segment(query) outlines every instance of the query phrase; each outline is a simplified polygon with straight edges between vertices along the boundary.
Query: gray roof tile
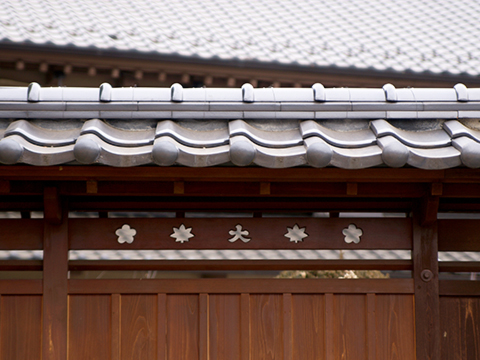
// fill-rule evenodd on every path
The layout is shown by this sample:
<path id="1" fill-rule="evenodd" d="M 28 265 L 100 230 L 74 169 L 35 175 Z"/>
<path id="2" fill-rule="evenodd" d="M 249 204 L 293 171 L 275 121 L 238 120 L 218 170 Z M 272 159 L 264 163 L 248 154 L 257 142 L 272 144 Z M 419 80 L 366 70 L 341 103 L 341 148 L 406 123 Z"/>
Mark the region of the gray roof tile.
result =
<path id="1" fill-rule="evenodd" d="M 224 165 L 246 166 L 252 164 L 272 168 L 283 168 L 307 165 L 315 167 L 333 166 L 349 169 L 383 166 L 400 167 L 406 165 L 426 169 L 444 169 L 463 165 L 473 168 L 480 167 L 480 125 L 477 119 L 459 118 L 460 114 L 467 113 L 472 117 L 480 112 L 480 103 L 465 98 L 465 91 L 475 90 L 460 86 L 450 89 L 392 89 L 391 85 L 380 89 L 326 89 L 320 84 L 316 84 L 310 89 L 256 89 L 246 84 L 240 89 L 185 89 L 177 84 L 169 88 L 139 88 L 117 89 L 103 83 L 100 89 L 83 88 L 42 88 L 34 84 L 29 86 L 31 98 L 29 102 L 27 88 L 11 88 L 13 96 L 4 88 L 0 88 L 0 118 L 3 118 L 0 133 L 0 162 L 7 164 L 24 163 L 34 165 L 64 164 L 76 161 L 83 164 L 101 164 L 121 167 L 153 164 L 168 166 L 176 164 L 197 167 Z"/>
<path id="2" fill-rule="evenodd" d="M 134 53 L 141 52 L 161 55 L 179 55 L 198 58 L 274 62 L 312 67 L 327 66 L 384 70 L 459 74 L 463 73 L 475 76 L 479 74 L 480 53 L 472 39 L 480 37 L 480 26 L 476 20 L 480 15 L 480 3 L 475 1 L 450 1 L 420 2 L 413 0 L 398 1 L 390 0 L 378 3 L 365 0 L 344 2 L 339 6 L 335 0 L 303 0 L 275 2 L 260 0 L 253 3 L 228 0 L 204 0 L 200 7 L 188 0 L 167 1 L 125 0 L 121 2 L 101 2 L 90 0 L 71 2 L 59 2 L 55 0 L 41 0 L 34 2 L 23 0 L 0 0 L 0 42 L 30 43 L 62 47 L 112 49 Z"/>

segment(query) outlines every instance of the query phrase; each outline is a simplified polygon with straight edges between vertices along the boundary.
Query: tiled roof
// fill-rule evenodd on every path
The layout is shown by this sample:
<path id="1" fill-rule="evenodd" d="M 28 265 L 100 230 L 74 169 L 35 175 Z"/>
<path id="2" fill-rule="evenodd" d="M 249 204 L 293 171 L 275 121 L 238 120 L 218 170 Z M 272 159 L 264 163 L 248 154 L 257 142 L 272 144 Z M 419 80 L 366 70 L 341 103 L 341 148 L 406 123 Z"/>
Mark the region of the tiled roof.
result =
<path id="1" fill-rule="evenodd" d="M 441 169 L 462 166 L 480 168 L 480 89 L 468 89 L 461 83 L 450 89 L 396 89 L 389 84 L 380 89 L 326 88 L 317 83 L 310 89 L 288 88 L 271 88 L 255 89 L 248 83 L 240 89 L 203 88 L 185 89 L 177 83 L 170 88 L 113 88 L 106 83 L 99 88 L 43 88 L 34 83 L 27 87 L 0 88 L 0 162 L 6 164 L 54 165 L 72 163 L 91 164 L 96 163 L 119 167 L 155 164 L 163 166 L 177 165 L 200 167 L 220 165 L 239 166 L 255 165 L 271 168 L 285 168 L 299 166 L 323 167 L 328 166 L 355 169 L 379 166 L 400 167 L 407 165 L 424 169 Z"/>
<path id="2" fill-rule="evenodd" d="M 339 1 L 335 0 L 265 0 L 249 1 L 215 0 L 196 1 L 186 0 L 171 1 L 133 0 L 104 1 L 92 0 L 60 1 L 56 0 L 0 0 L 0 43 L 34 44 L 77 49 L 94 49 L 151 54 L 161 56 L 172 55 L 190 58 L 215 59 L 287 64 L 312 67 L 328 67 L 421 72 L 480 75 L 480 50 L 478 46 L 480 39 L 480 1 L 441 1 L 393 0 L 378 1 L 364 0 Z"/>

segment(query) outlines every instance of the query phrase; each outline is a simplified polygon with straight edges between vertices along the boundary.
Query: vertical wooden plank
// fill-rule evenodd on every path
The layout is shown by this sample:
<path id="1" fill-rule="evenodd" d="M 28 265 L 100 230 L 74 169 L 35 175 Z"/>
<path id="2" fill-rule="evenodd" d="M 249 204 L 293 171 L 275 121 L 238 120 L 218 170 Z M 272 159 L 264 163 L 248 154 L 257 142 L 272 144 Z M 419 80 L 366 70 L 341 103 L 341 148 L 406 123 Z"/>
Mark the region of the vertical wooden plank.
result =
<path id="1" fill-rule="evenodd" d="M 16 360 L 33 359 L 37 359 L 41 358 L 41 332 L 42 300 L 41 296 L 11 296 L 1 296 L 0 307 L 0 311 L 2 318 L 0 324 L 0 359 Z"/>
<path id="2" fill-rule="evenodd" d="M 3 358 L 2 353 L 3 348 L 2 345 L 3 338 L 2 329 L 2 323 L 3 325 L 2 318 L 2 312 L 3 314 L 2 306 L 3 302 L 1 292 L 0 295 L 0 359 L 2 359 Z"/>
<path id="3" fill-rule="evenodd" d="M 283 315 L 284 341 L 283 339 L 284 346 L 283 350 L 284 354 L 284 360 L 293 360 L 293 339 L 292 316 L 292 294 L 288 293 L 283 293 Z"/>
<path id="4" fill-rule="evenodd" d="M 120 333 L 121 313 L 121 298 L 120 294 L 112 294 L 111 297 L 111 360 L 120 360 L 120 347 L 121 349 L 120 343 L 121 331 Z"/>
<path id="5" fill-rule="evenodd" d="M 209 295 L 207 294 L 203 293 L 199 295 L 199 360 L 208 360 L 209 358 L 209 312 Z"/>
<path id="6" fill-rule="evenodd" d="M 234 360 L 240 360 L 242 352 L 241 349 L 241 321 L 240 294 L 216 294 L 214 295 L 209 295 L 209 326 L 210 330 L 209 335 L 209 352 L 210 360 L 221 360 L 225 359 Z"/>
<path id="7" fill-rule="evenodd" d="M 68 286 L 67 280 L 68 268 L 68 211 L 64 205 L 63 215 L 60 219 L 56 216 L 53 217 L 54 222 L 44 221 L 43 289 L 43 325 L 42 348 L 43 360 L 67 360 L 68 298 L 67 299 Z M 56 214 L 60 211 L 56 207 L 59 202 L 53 199 L 59 195 L 57 189 L 50 191 L 46 191 L 53 188 L 47 188 L 45 191 L 45 212 Z"/>
<path id="8" fill-rule="evenodd" d="M 251 325 L 250 304 L 250 294 L 242 293 L 241 296 L 241 356 L 242 360 L 251 360 L 251 349 L 250 344 L 251 334 L 250 323 Z"/>
<path id="9" fill-rule="evenodd" d="M 440 335 L 438 269 L 438 245 L 437 220 L 430 225 L 420 225 L 420 213 L 415 213 L 413 220 L 413 271 L 415 294 L 415 317 L 416 339 L 416 356 L 417 360 L 435 360 L 440 359 Z"/>
<path id="10" fill-rule="evenodd" d="M 480 359 L 480 298 L 464 297 L 440 297 L 440 303 L 441 325 L 441 351 L 442 359 L 447 360 Z"/>
<path id="11" fill-rule="evenodd" d="M 251 358 L 261 360 L 274 360 L 283 359 L 283 319 L 282 312 L 283 303 L 281 294 L 250 294 L 251 328 Z"/>
<path id="12" fill-rule="evenodd" d="M 121 295 L 121 345 L 120 343 L 121 360 L 155 359 L 157 351 L 156 347 L 157 299 L 156 295 Z"/>
<path id="13" fill-rule="evenodd" d="M 292 297 L 292 312 L 293 344 L 293 359 L 325 359 L 325 314 L 324 295 L 318 294 L 294 294 Z"/>
<path id="14" fill-rule="evenodd" d="M 108 359 L 110 355 L 110 350 L 111 334 L 110 330 L 111 322 L 111 303 L 109 295 L 69 295 L 69 302 L 68 351 L 68 359 L 73 360 L 96 359 Z"/>
<path id="15" fill-rule="evenodd" d="M 334 295 L 330 293 L 324 295 L 325 299 L 325 332 L 324 330 L 325 336 L 325 360 L 335 360 L 334 337 Z"/>
<path id="16" fill-rule="evenodd" d="M 368 354 L 367 358 L 369 360 L 376 360 L 376 303 L 375 294 L 366 294 L 367 300 L 367 347 Z"/>
<path id="17" fill-rule="evenodd" d="M 166 298 L 166 293 L 159 293 L 157 296 L 157 360 L 165 360 L 166 358 Z"/>
<path id="18" fill-rule="evenodd" d="M 376 353 L 377 359 L 415 359 L 415 345 L 414 302 L 413 295 L 401 295 L 391 294 L 383 295 L 376 295 Z"/>
<path id="19" fill-rule="evenodd" d="M 167 356 L 168 360 L 194 360 L 198 359 L 199 353 L 199 302 L 198 295 L 169 295 L 167 298 Z"/>
<path id="20" fill-rule="evenodd" d="M 335 359 L 353 359 L 357 360 L 366 359 L 366 335 L 365 331 L 366 327 L 366 300 L 364 295 L 338 294 L 334 298 L 334 347 Z"/>

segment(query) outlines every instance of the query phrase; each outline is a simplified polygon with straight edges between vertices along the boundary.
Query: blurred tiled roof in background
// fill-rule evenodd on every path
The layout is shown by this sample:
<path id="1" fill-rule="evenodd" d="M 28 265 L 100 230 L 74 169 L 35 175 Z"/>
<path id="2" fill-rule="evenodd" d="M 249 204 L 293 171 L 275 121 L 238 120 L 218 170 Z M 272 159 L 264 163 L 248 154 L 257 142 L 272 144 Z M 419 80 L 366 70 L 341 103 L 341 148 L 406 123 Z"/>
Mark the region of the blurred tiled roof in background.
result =
<path id="1" fill-rule="evenodd" d="M 265 0 L 252 1 L 212 0 L 198 1 L 180 0 L 176 1 L 128 0 L 105 1 L 89 0 L 0 0 L 0 47 L 9 44 L 35 44 L 62 48 L 112 50 L 120 52 L 143 53 L 166 56 L 287 64 L 302 67 L 335 67 L 349 69 L 370 69 L 382 71 L 447 74 L 465 74 L 476 76 L 480 74 L 480 21 L 480 1 L 425 1 L 409 0 L 399 1 L 387 0 L 382 2 L 365 0 L 346 1 L 328 0 L 291 0 L 287 1 Z"/>

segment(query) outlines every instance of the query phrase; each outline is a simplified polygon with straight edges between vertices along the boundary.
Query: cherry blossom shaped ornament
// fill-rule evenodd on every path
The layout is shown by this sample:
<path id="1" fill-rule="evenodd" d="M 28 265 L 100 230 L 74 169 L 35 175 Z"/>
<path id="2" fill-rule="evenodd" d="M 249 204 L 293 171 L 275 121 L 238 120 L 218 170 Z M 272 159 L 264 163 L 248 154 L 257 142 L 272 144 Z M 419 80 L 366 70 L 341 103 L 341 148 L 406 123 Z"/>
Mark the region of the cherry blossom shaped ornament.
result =
<path id="1" fill-rule="evenodd" d="M 190 228 L 186 228 L 184 224 L 181 224 L 179 228 L 174 227 L 173 230 L 174 232 L 169 236 L 176 239 L 174 240 L 181 243 L 188 242 L 190 238 L 194 237 L 194 234 L 191 233 L 192 229 L 190 226 Z"/>
<path id="2" fill-rule="evenodd" d="M 355 224 L 351 224 L 341 232 L 345 235 L 344 241 L 347 243 L 353 243 L 357 244 L 360 242 L 360 238 L 363 234 L 363 233 L 362 229 L 358 228 L 357 228 Z"/>
<path id="3" fill-rule="evenodd" d="M 135 229 L 131 228 L 129 224 L 124 224 L 121 228 L 117 229 L 115 233 L 118 237 L 117 241 L 121 244 L 125 243 L 132 244 L 134 240 L 134 236 L 135 236 L 137 232 Z"/>

